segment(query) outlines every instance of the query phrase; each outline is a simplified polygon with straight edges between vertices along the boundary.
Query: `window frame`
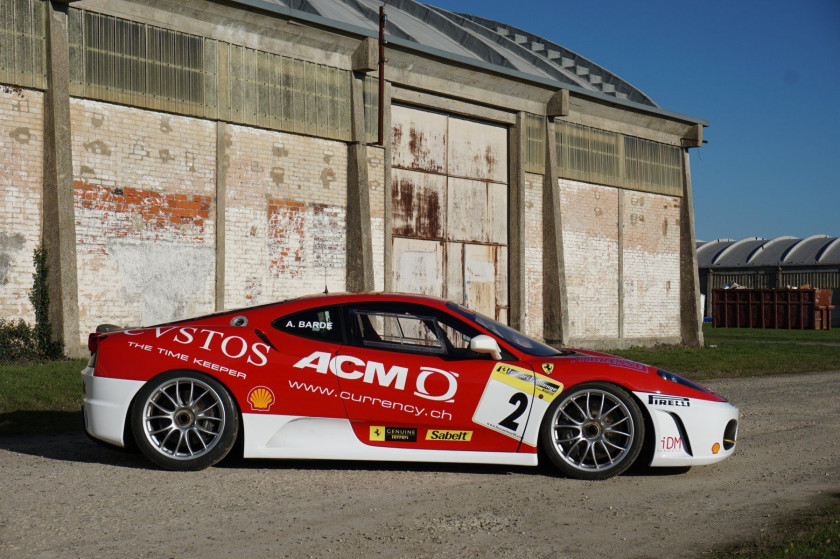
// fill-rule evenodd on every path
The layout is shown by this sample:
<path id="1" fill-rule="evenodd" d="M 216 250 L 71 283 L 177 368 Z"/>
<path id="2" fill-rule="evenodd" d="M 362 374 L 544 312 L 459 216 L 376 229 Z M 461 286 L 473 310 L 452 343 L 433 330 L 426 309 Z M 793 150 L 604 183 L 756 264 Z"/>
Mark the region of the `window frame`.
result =
<path id="1" fill-rule="evenodd" d="M 272 320 L 270 324 L 273 329 L 280 333 L 308 340 L 337 345 L 347 345 L 347 334 L 344 322 L 344 314 L 341 306 L 336 304 L 312 307 L 292 312 L 279 317 Z M 303 330 L 296 328 L 292 330 L 288 329 L 283 326 L 278 327 L 282 322 L 290 320 L 294 317 L 307 313 L 316 313 L 322 311 L 330 311 L 334 317 L 332 330 L 338 330 L 338 335 L 336 340 L 332 340 L 323 338 L 305 335 L 298 332 L 311 332 L 311 330 Z"/>

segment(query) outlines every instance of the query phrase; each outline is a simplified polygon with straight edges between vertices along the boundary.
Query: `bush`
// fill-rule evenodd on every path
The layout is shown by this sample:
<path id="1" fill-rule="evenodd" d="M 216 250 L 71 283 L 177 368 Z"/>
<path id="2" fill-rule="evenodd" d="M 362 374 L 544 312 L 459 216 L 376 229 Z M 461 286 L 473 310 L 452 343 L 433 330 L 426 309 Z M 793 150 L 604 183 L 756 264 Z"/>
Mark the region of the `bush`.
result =
<path id="1" fill-rule="evenodd" d="M 18 319 L 17 322 L 7 320 L 0 318 L 0 362 L 15 362 L 32 360 L 36 360 L 39 356 L 37 347 L 35 329 L 31 327 L 22 319 Z"/>
<path id="2" fill-rule="evenodd" d="M 49 320 L 49 307 L 50 301 L 47 280 L 48 267 L 46 261 L 46 250 L 42 244 L 34 250 L 33 261 L 36 269 L 33 278 L 33 286 L 28 297 L 35 310 L 35 327 L 30 326 L 23 320 L 12 321 L 0 318 L 0 362 L 13 362 L 43 360 L 55 360 L 63 358 L 63 342 L 59 340 L 53 341 L 52 336 L 52 327 Z"/>
<path id="3" fill-rule="evenodd" d="M 33 276 L 33 286 L 30 292 L 29 298 L 34 308 L 36 323 L 34 330 L 35 341 L 39 357 L 43 359 L 52 360 L 63 358 L 63 340 L 52 341 L 52 326 L 49 320 L 49 311 L 50 299 L 48 289 L 47 277 L 49 268 L 47 264 L 47 253 L 43 243 L 34 250 L 33 260 L 35 267 L 35 272 Z"/>

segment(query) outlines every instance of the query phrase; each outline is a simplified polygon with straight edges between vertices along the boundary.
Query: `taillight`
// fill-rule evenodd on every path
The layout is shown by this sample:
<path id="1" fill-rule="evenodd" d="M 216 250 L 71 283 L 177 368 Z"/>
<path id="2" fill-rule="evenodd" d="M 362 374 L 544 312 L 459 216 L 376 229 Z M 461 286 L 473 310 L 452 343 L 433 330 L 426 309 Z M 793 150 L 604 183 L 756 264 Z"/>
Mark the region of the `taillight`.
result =
<path id="1" fill-rule="evenodd" d="M 97 351 L 99 340 L 101 336 L 99 333 L 90 333 L 88 339 L 88 348 L 91 354 L 95 353 Z"/>

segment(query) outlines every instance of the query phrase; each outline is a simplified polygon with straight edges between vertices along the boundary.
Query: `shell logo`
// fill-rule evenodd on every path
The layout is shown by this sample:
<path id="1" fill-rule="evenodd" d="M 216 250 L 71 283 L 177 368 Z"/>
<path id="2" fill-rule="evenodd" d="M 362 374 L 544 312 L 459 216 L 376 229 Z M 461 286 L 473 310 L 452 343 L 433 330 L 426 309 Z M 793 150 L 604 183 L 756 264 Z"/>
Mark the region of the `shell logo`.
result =
<path id="1" fill-rule="evenodd" d="M 720 445 L 719 443 L 715 443 L 712 448 L 711 450 L 713 454 L 717 454 L 718 453 L 720 449 Z"/>
<path id="2" fill-rule="evenodd" d="M 259 386 L 252 389 L 249 393 L 247 399 L 251 406 L 252 411 L 268 411 L 275 400 L 273 392 L 268 388 L 264 386 Z"/>

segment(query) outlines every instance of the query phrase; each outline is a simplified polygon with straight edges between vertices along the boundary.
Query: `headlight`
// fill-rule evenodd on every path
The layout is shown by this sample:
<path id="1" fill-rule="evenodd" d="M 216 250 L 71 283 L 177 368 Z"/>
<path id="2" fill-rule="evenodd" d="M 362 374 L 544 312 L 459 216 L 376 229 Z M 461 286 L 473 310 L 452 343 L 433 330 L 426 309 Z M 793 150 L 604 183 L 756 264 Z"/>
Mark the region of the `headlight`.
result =
<path id="1" fill-rule="evenodd" d="M 659 369 L 656 374 L 665 380 L 706 393 L 710 393 L 712 392 L 702 386 L 671 372 Z"/>

